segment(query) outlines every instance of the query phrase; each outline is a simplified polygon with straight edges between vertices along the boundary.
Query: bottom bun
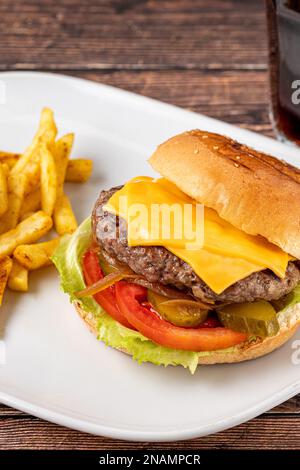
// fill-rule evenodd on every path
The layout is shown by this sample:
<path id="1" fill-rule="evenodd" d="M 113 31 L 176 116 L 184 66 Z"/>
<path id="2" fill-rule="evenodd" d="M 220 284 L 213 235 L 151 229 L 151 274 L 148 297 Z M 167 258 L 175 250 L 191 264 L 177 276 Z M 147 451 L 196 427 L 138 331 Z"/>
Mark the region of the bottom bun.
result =
<path id="1" fill-rule="evenodd" d="M 230 349 L 224 350 L 210 351 L 209 354 L 205 355 L 199 357 L 199 364 L 205 365 L 227 363 L 234 363 L 254 359 L 265 355 L 273 351 L 281 346 L 293 336 L 297 329 L 300 323 L 300 303 L 284 311 L 284 317 L 281 322 L 282 324 L 281 328 L 277 335 L 263 339 L 257 338 L 257 340 L 244 342 L 234 347 L 231 352 Z M 91 331 L 97 335 L 97 320 L 93 314 L 85 311 L 75 301 L 74 305 L 79 314 L 86 323 Z M 125 350 L 119 349 L 124 353 L 131 354 Z"/>

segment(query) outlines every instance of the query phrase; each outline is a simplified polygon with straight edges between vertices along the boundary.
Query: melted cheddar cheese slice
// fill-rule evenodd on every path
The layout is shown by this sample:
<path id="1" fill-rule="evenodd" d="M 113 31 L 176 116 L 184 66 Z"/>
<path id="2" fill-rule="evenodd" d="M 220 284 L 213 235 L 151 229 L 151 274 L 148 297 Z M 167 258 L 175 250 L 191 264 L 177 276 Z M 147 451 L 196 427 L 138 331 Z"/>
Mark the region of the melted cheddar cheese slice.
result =
<path id="1" fill-rule="evenodd" d="M 178 189 L 175 185 L 163 178 L 155 179 L 148 177 L 136 177 L 126 184 L 110 198 L 104 209 L 125 219 L 127 223 L 128 246 L 163 246 L 190 265 L 199 277 L 215 292 L 219 294 L 229 286 L 255 272 L 268 268 L 281 278 L 285 275 L 287 264 L 290 258 L 288 254 L 262 237 L 249 235 L 222 219 L 213 209 L 201 206 Z"/>

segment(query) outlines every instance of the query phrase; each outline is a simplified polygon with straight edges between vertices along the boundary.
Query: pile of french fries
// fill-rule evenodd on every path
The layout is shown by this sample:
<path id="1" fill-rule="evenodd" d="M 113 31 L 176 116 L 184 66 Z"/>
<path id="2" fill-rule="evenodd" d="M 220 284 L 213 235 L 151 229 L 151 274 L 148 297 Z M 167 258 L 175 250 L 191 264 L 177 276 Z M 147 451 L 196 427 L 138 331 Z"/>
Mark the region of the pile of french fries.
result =
<path id="1" fill-rule="evenodd" d="M 61 236 L 72 233 L 77 229 L 77 222 L 69 199 L 64 190 L 64 181 L 80 183 L 87 181 L 92 171 L 92 161 L 87 159 L 70 159 L 74 137 L 74 133 L 67 134 L 57 139 L 57 129 L 54 119 L 53 111 L 47 107 L 41 111 L 40 124 L 31 144 L 22 154 L 0 151 L 0 306 L 6 286 L 15 291 L 26 292 L 28 288 L 28 276 L 29 272 L 52 264 L 50 258 L 58 244 Z M 53 226 L 57 233 L 55 237 L 48 241 L 35 243 L 50 231 Z"/>

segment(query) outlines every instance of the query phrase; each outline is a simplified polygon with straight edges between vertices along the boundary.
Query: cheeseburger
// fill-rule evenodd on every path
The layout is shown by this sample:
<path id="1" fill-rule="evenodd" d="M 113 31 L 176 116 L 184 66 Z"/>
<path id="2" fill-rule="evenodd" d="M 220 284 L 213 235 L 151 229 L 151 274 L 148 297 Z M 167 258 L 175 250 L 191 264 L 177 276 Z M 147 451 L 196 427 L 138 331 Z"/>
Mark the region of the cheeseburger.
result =
<path id="1" fill-rule="evenodd" d="M 254 150 L 223 136 L 199 130 L 195 130 L 175 136 L 158 147 L 149 161 L 160 177 L 137 176 L 121 186 L 101 191 L 90 218 L 85 221 L 74 234 L 63 238 L 53 258 L 61 277 L 62 289 L 67 292 L 80 315 L 100 339 L 108 345 L 131 355 L 139 362 L 147 361 L 160 365 L 182 365 L 194 372 L 198 363 L 207 364 L 239 362 L 264 355 L 279 347 L 293 335 L 300 321 L 300 170 L 273 157 Z"/>

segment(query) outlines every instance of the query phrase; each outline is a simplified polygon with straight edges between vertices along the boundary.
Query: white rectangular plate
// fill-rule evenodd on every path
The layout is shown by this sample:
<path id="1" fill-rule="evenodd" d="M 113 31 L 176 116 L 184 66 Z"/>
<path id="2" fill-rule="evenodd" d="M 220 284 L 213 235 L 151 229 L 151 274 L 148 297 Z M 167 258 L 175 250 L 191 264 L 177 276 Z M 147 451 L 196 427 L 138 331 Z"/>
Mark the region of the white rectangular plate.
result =
<path id="1" fill-rule="evenodd" d="M 150 364 L 139 365 L 130 358 L 100 343 L 92 336 L 59 288 L 59 283 L 55 268 L 31 274 L 29 294 L 19 294 L 7 292 L 0 316 L 0 327 L 6 359 L 0 367 L 0 401 L 6 404 L 51 421 L 80 430 L 110 437 L 142 441 L 173 440 L 196 437 L 219 431 L 246 421 L 288 399 L 300 391 L 300 365 L 293 365 L 292 358 L 294 341 L 300 338 L 299 333 L 283 347 L 268 356 L 250 362 L 231 365 L 199 367 L 194 376 L 180 367 L 157 367 Z M 80 221 L 89 215 L 100 190 L 122 183 L 134 175 L 153 174 L 146 160 L 157 145 L 172 135 L 188 129 L 199 128 L 228 135 L 244 143 L 282 158 L 295 165 L 300 163 L 300 149 L 284 145 L 276 141 L 224 123 L 146 98 L 96 83 L 52 74 L 16 72 L 0 74 L 2 93 L 5 88 L 5 99 L 0 105 L 0 148 L 19 152 L 29 143 L 36 128 L 41 108 L 46 105 L 54 109 L 60 132 L 76 132 L 76 143 L 73 155 L 93 157 L 95 169 L 91 181 L 83 185 L 69 185 L 69 193 Z"/>

